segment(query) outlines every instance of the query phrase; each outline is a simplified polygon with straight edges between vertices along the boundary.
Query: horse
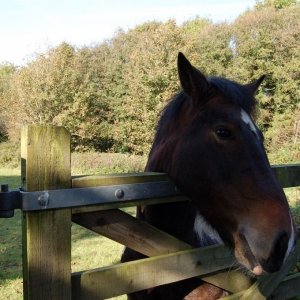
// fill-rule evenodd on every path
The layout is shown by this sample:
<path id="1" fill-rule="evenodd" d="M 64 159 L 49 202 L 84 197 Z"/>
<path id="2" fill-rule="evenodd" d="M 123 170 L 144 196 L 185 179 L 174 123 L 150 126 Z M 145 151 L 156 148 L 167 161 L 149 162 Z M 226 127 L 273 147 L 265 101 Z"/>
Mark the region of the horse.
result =
<path id="1" fill-rule="evenodd" d="M 245 85 L 220 77 L 207 77 L 189 62 L 183 54 L 179 52 L 177 63 L 179 79 L 182 89 L 166 106 L 162 111 L 146 167 L 146 171 L 164 172 L 168 174 L 182 193 L 188 196 L 190 201 L 137 207 L 137 217 L 195 247 L 202 247 L 215 244 L 224 244 L 231 248 L 238 264 L 255 277 L 278 271 L 294 247 L 296 238 L 296 231 L 285 195 L 273 173 L 264 146 L 264 137 L 254 121 L 256 106 L 255 94 L 265 76 Z M 201 280 L 193 278 L 127 295 L 129 300 L 148 300 L 217 299 L 227 292 L 205 283 L 201 287 Z M 130 261 L 144 256 L 130 249 L 126 248 L 120 261 Z"/>

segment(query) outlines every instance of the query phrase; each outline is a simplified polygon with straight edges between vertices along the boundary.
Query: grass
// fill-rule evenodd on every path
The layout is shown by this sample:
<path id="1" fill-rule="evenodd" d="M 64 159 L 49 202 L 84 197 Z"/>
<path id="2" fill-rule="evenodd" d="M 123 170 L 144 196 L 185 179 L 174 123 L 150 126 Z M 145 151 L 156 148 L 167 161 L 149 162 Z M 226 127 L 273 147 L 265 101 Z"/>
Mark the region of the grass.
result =
<path id="1" fill-rule="evenodd" d="M 122 253 L 124 248 L 122 245 L 104 237 L 92 232 L 85 229 L 73 223 L 72 228 L 72 255 L 71 266 L 72 272 L 80 271 L 85 270 L 97 268 L 114 264 L 119 262 Z M 128 298 L 124 296 L 111 298 L 114 299 L 124 300 Z"/>
<path id="2" fill-rule="evenodd" d="M 20 151 L 20 147 L 19 143 L 7 142 L 1 142 L 0 145 L 0 166 L 5 166 L 5 168 L 14 169 L 18 167 L 19 163 Z"/>
<path id="3" fill-rule="evenodd" d="M 0 299 L 18 300 L 22 298 L 22 274 L 21 213 L 17 211 L 14 218 L 6 219 L 0 219 Z M 72 260 L 71 264 L 72 272 L 96 268 L 116 263 L 118 262 L 123 250 L 123 246 L 108 239 L 85 229 L 73 223 L 72 228 Z M 145 163 L 145 158 L 118 154 L 105 154 L 86 153 L 82 154 L 73 154 L 72 159 L 72 166 L 73 174 L 88 174 L 120 172 L 142 171 Z M 11 189 L 20 187 L 20 170 L 16 168 L 0 168 L 0 183 L 8 183 Z M 295 220 L 298 226 L 300 225 L 300 190 L 295 188 L 285 190 L 288 197 Z M 124 300 L 125 296 L 111 298 L 113 299 Z M 135 210 L 131 208 L 131 213 Z"/>
<path id="4" fill-rule="evenodd" d="M 72 171 L 73 175 L 82 174 L 88 175 L 100 173 L 102 174 L 117 173 L 139 172 L 143 171 L 146 163 L 146 157 L 127 154 L 113 153 L 109 153 L 86 152 L 84 153 L 72 153 Z"/>
<path id="5" fill-rule="evenodd" d="M 13 219 L 0 219 L 0 299 L 4 299 L 17 300 L 22 299 L 22 273 L 21 218 L 21 213 L 18 211 Z M 73 223 L 71 231 L 72 233 L 72 253 L 71 268 L 73 272 L 96 268 L 117 263 L 123 250 L 123 246 L 106 238 L 85 229 Z M 113 299 L 125 299 L 127 298 L 124 296 L 112 298 Z"/>
<path id="6" fill-rule="evenodd" d="M 13 300 L 18 299 L 22 299 L 22 259 L 21 228 L 21 215 L 20 211 L 16 211 L 14 218 L 6 219 L 0 219 L 0 293 L 0 299 L 9 299 Z M 8 183 L 11 189 L 16 188 L 20 186 L 20 171 L 17 169 L 0 169 L 0 183 Z"/>
<path id="7" fill-rule="evenodd" d="M 6 219 L 0 219 L 0 299 L 18 300 L 23 299 L 22 276 L 22 256 L 21 215 L 20 211 L 16 211 L 14 218 Z M 123 250 L 123 246 L 104 237 L 83 228 L 73 223 L 71 231 L 72 235 L 72 255 L 71 268 L 73 272 L 97 268 L 113 264 L 118 262 Z M 73 175 L 84 174 L 88 175 L 100 173 L 104 174 L 109 173 L 117 173 L 136 172 L 143 171 L 146 158 L 131 155 L 113 154 L 85 153 L 81 154 L 76 153 L 72 155 L 72 171 Z M 11 168 L 0 168 L 0 183 L 5 183 L 9 184 L 10 189 L 18 188 L 21 186 L 20 179 L 20 171 L 17 160 L 9 160 L 7 155 L 7 158 L 0 159 L 0 165 L 4 165 L 8 164 Z M 127 297 L 125 296 L 111 298 L 117 300 L 123 300 Z M 0 147 L 0 156 L 2 151 L 8 150 Z M 132 213 L 134 209 L 129 210 Z"/>

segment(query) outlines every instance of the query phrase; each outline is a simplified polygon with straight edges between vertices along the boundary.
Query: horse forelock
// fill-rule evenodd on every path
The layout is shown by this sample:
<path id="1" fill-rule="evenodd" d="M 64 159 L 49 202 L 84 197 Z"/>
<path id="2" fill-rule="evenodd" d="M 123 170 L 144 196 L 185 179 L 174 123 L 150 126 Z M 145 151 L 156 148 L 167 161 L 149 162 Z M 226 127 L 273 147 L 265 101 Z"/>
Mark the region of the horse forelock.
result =
<path id="1" fill-rule="evenodd" d="M 211 85 L 218 91 L 221 93 L 225 100 L 234 104 L 238 106 L 250 115 L 253 115 L 256 105 L 256 101 L 254 97 L 252 92 L 246 87 L 235 82 L 230 80 L 218 77 L 212 77 L 208 79 L 208 80 Z"/>

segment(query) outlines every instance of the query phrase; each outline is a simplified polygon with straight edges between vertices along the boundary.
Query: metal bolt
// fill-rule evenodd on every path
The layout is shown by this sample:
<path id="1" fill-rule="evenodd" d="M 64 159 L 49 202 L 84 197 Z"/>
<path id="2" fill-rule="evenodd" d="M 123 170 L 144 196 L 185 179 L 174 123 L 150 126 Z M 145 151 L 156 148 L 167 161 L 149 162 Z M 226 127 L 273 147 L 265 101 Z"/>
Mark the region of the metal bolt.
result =
<path id="1" fill-rule="evenodd" d="M 38 198 L 38 201 L 39 205 L 43 207 L 44 208 L 46 208 L 48 206 L 49 202 L 49 195 L 48 191 L 43 192 Z"/>
<path id="2" fill-rule="evenodd" d="M 121 189 L 117 189 L 115 192 L 115 197 L 118 199 L 122 199 L 123 198 L 125 194 L 123 190 Z"/>

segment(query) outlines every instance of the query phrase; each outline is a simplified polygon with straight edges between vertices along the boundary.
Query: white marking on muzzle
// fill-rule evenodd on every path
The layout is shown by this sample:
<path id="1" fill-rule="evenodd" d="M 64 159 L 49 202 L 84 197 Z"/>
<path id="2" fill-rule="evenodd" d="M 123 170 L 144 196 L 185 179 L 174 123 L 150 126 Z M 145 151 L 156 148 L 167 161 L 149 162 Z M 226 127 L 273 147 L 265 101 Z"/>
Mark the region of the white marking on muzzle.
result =
<path id="1" fill-rule="evenodd" d="M 259 137 L 257 130 L 257 128 L 254 123 L 251 117 L 245 110 L 241 109 L 241 118 L 243 122 L 247 124 L 250 128 L 252 132 L 254 132 L 257 137 Z"/>
<path id="2" fill-rule="evenodd" d="M 290 213 L 291 227 L 291 233 L 290 238 L 288 243 L 288 247 L 285 255 L 284 261 L 286 260 L 290 253 L 293 249 L 295 244 L 295 237 L 296 239 L 294 227 L 291 215 Z"/>
<path id="3" fill-rule="evenodd" d="M 223 241 L 216 230 L 212 228 L 212 226 L 208 223 L 207 222 L 201 214 L 197 212 L 197 214 L 194 223 L 194 232 L 196 233 L 198 240 L 200 244 L 199 246 L 207 246 L 213 244 L 223 244 Z"/>

